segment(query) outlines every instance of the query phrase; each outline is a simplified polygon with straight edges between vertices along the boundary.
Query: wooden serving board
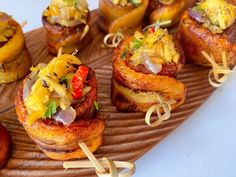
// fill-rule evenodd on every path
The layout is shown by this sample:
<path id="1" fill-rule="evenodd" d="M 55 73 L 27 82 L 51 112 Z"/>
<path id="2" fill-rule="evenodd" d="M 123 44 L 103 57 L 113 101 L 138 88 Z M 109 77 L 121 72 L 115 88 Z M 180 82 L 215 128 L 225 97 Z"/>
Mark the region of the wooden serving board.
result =
<path id="1" fill-rule="evenodd" d="M 186 103 L 173 112 L 171 119 L 166 121 L 156 128 L 152 128 L 146 125 L 144 121 L 144 113 L 125 113 L 117 112 L 111 101 L 111 93 L 110 88 L 112 72 L 111 60 L 112 58 L 112 49 L 105 49 L 101 47 L 102 41 L 104 35 L 99 29 L 96 24 L 96 11 L 92 14 L 93 19 L 92 32 L 93 37 L 89 44 L 79 53 L 79 57 L 83 62 L 91 67 L 95 70 L 98 83 L 98 101 L 101 106 L 100 112 L 100 116 L 105 119 L 105 124 L 104 141 L 102 145 L 95 154 L 99 158 L 104 156 L 114 160 L 135 161 L 148 151 L 182 123 L 185 120 L 205 101 L 214 90 L 208 83 L 207 76 L 209 69 L 203 67 L 199 67 L 188 64 L 185 66 L 183 71 L 177 78 L 188 86 L 188 93 Z M 15 111 L 14 100 L 16 89 L 21 81 L 10 84 L 0 86 L 0 121 L 9 131 L 11 135 L 13 143 L 10 158 L 6 166 L 0 172 L 0 176 L 12 176 L 16 177 L 23 176 L 37 177 L 42 176 L 62 177 L 83 176 L 95 176 L 94 169 L 84 169 L 64 170 L 62 166 L 63 162 L 51 160 L 45 156 L 28 136 L 23 128 L 18 121 Z M 26 38 L 27 46 L 32 56 L 34 66 L 41 62 L 47 62 L 51 60 L 53 56 L 48 53 L 46 43 L 45 32 L 42 28 L 26 33 Z"/>

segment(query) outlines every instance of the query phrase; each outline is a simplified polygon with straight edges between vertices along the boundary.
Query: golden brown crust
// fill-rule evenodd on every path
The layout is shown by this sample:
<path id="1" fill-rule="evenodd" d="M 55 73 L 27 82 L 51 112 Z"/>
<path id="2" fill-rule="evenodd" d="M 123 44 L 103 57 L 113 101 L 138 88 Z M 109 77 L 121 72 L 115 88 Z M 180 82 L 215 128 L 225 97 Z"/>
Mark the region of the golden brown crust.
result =
<path id="1" fill-rule="evenodd" d="M 124 6 L 118 5 L 114 5 L 111 0 L 99 0 L 99 13 L 98 24 L 101 29 L 105 32 L 108 33 L 115 33 L 119 30 L 122 30 L 123 33 L 128 34 L 132 33 L 137 30 L 141 30 L 142 22 L 143 17 L 148 4 L 148 0 L 143 0 L 142 4 L 141 5 L 137 7 L 131 4 Z"/>
<path id="2" fill-rule="evenodd" d="M 12 28 L 14 32 L 13 36 L 9 38 L 6 42 L 0 44 L 0 84 L 4 84 L 12 82 L 17 80 L 25 76 L 29 71 L 29 69 L 31 65 L 31 58 L 29 53 L 26 47 L 25 42 L 24 35 L 20 25 L 10 16 L 4 13 L 0 12 L 0 21 L 3 22 L 7 22 Z"/>
<path id="3" fill-rule="evenodd" d="M 45 18 L 47 17 L 42 17 L 42 19 L 43 25 L 46 31 L 48 47 L 50 53 L 57 54 L 59 49 L 62 47 L 63 49 L 63 53 L 67 53 L 70 54 L 74 52 L 76 50 L 74 49 L 80 50 L 87 44 L 88 40 L 85 39 L 89 36 L 89 31 L 81 40 L 81 37 L 85 28 L 86 25 L 84 24 L 80 24 L 75 26 L 69 27 L 62 26 L 59 24 L 52 24 Z"/>
<path id="4" fill-rule="evenodd" d="M 176 0 L 172 3 L 167 5 L 162 4 L 158 1 L 156 0 L 150 0 L 149 3 L 148 10 L 147 14 L 149 15 L 149 22 L 150 24 L 154 23 L 158 21 L 166 21 L 171 20 L 171 24 L 170 26 L 175 24 L 178 23 L 182 13 L 184 11 L 186 4 L 186 0 Z"/>
<path id="5" fill-rule="evenodd" d="M 80 158 L 85 158 L 86 156 L 83 151 L 82 151 L 80 147 L 77 147 L 76 150 L 68 151 L 61 151 L 44 148 L 42 146 L 38 145 L 41 150 L 49 157 L 53 159 L 60 160 L 68 160 L 77 158 L 82 159 Z M 99 147 L 102 143 L 102 136 L 98 136 L 98 137 L 84 143 L 87 145 L 91 152 L 95 152 Z M 33 139 L 32 136 L 31 138 Z M 35 139 L 34 140 L 35 142 Z"/>
<path id="6" fill-rule="evenodd" d="M 11 62 L 9 61 L 15 60 L 16 57 L 20 55 L 25 47 L 25 41 L 23 32 L 20 25 L 10 16 L 4 13 L 0 12 L 0 21 L 8 22 L 10 26 L 11 26 L 15 28 L 15 32 L 13 36 L 3 45 L 1 45 L 0 50 L 0 63 L 7 62 Z"/>
<path id="7" fill-rule="evenodd" d="M 6 129 L 0 124 L 0 169 L 4 166 L 8 158 L 10 146 L 10 138 L 9 134 L 8 134 Z"/>
<path id="8" fill-rule="evenodd" d="M 187 89 L 184 90 L 182 97 L 174 96 L 176 95 L 167 94 L 162 92 L 155 92 L 143 91 L 137 90 L 135 91 L 119 83 L 113 78 L 112 81 L 111 90 L 112 100 L 118 111 L 127 112 L 139 112 L 137 111 L 145 112 L 152 106 L 156 104 L 157 104 L 158 100 L 157 100 L 155 95 L 157 93 L 161 96 L 166 100 L 171 100 L 171 99 L 175 101 L 175 103 L 171 105 L 171 110 L 173 110 L 184 103 L 186 96 Z M 122 87 L 131 91 L 134 96 L 132 96 L 136 99 L 131 99 L 130 93 L 126 93 L 118 87 Z M 144 97 L 143 94 L 147 94 Z M 144 101 L 145 99 L 149 101 Z"/>
<path id="9" fill-rule="evenodd" d="M 30 126 L 26 126 L 25 122 L 27 118 L 27 111 L 24 104 L 22 96 L 23 94 L 23 87 L 24 81 L 19 89 L 16 98 L 15 102 L 18 119 L 25 129 L 29 135 L 44 152 L 51 158 L 58 160 L 66 160 L 78 158 L 84 158 L 85 156 L 82 152 L 79 146 L 79 142 L 85 142 L 89 147 L 92 152 L 93 152 L 101 145 L 102 141 L 102 137 L 104 129 L 104 121 L 101 119 L 99 119 L 97 114 L 91 114 L 94 116 L 89 118 L 85 117 L 88 116 L 88 110 L 92 109 L 94 101 L 97 97 L 96 82 L 95 76 L 92 71 L 90 77 L 92 83 L 89 85 L 92 87 L 84 101 L 77 103 L 74 106 L 78 115 L 76 119 L 73 123 L 68 126 L 62 124 L 50 119 L 38 120 Z M 92 106 L 90 105 L 92 101 Z"/>
<path id="10" fill-rule="evenodd" d="M 109 28 L 112 22 L 122 16 L 126 14 L 135 8 L 133 5 L 126 6 L 114 5 L 111 0 L 99 0 L 99 13 L 98 24 L 99 26 L 104 32 L 109 33 Z"/>
<path id="11" fill-rule="evenodd" d="M 9 62 L 4 62 L 1 64 L 0 71 L 0 84 L 13 82 L 17 80 L 22 78 L 29 73 L 30 70 L 28 69 L 32 66 L 31 57 L 28 51 L 25 47 L 21 53 L 13 60 Z"/>
<path id="12" fill-rule="evenodd" d="M 197 64 L 209 66 L 210 64 L 201 53 L 203 51 L 213 55 L 217 63 L 222 63 L 221 54 L 225 51 L 228 57 L 228 62 L 229 66 L 234 66 L 236 62 L 236 50 L 235 39 L 236 35 L 235 31 L 236 27 L 236 22 L 228 29 L 224 33 L 220 34 L 215 34 L 190 17 L 187 10 L 183 15 L 181 19 L 178 31 L 178 36 L 180 43 L 181 43 L 187 59 Z"/>

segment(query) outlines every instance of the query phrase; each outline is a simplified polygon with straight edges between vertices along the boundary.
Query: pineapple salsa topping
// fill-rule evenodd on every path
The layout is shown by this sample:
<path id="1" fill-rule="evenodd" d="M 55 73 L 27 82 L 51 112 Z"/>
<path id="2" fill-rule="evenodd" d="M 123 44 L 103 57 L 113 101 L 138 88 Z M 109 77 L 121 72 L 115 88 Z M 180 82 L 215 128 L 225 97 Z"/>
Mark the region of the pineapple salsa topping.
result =
<path id="1" fill-rule="evenodd" d="M 179 61 L 180 55 L 176 50 L 171 35 L 169 35 L 166 29 L 157 28 L 151 27 L 144 34 L 140 33 L 142 32 L 136 31 L 133 38 L 127 47 L 121 55 L 121 58 L 125 59 L 128 54 L 132 55 L 131 56 L 130 61 L 131 59 L 133 66 L 137 66 L 140 64 L 144 64 L 145 67 L 150 71 L 155 74 L 156 74 L 161 71 L 162 64 L 169 62 L 173 62 L 177 63 Z"/>
<path id="2" fill-rule="evenodd" d="M 55 24 L 58 23 L 64 26 L 73 26 L 79 24 L 86 24 L 88 12 L 89 12 L 88 7 L 87 1 L 85 0 L 52 0 L 51 3 L 47 9 L 45 10 L 43 14 L 51 24 Z"/>
<path id="3" fill-rule="evenodd" d="M 125 5 L 132 4 L 136 6 L 139 6 L 142 2 L 142 0 L 112 0 L 112 3 L 116 5 L 127 6 Z"/>
<path id="4" fill-rule="evenodd" d="M 28 125 L 30 125 L 39 119 L 51 118 L 59 109 L 59 121 L 63 121 L 65 125 L 72 123 L 76 116 L 76 112 L 71 106 L 72 101 L 79 99 L 90 91 L 91 87 L 85 85 L 85 81 L 89 72 L 89 68 L 81 64 L 79 59 L 74 56 L 65 54 L 67 55 L 62 55 L 51 60 L 48 65 L 43 64 L 39 64 L 37 67 L 31 68 L 32 72 L 28 81 L 26 79 L 25 87 L 23 91 L 23 95 L 24 103 L 26 107 L 28 115 L 26 123 Z M 65 114 L 67 117 L 66 121 L 60 116 Z M 29 84 L 26 82 L 32 82 L 33 79 L 33 83 Z"/>
<path id="5" fill-rule="evenodd" d="M 190 16 L 196 20 L 201 23 L 212 32 L 215 33 L 221 33 L 235 22 L 236 16 L 236 7 L 233 5 L 224 0 L 203 0 L 203 1 L 197 4 L 196 6 L 189 10 L 189 12 Z"/>

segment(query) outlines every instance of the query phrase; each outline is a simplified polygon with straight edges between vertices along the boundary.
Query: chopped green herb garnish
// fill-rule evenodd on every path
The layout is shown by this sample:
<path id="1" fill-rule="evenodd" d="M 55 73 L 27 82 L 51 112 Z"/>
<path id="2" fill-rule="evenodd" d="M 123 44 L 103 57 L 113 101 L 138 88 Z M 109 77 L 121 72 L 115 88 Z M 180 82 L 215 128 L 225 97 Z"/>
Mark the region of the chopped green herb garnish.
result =
<path id="1" fill-rule="evenodd" d="M 67 88 L 69 84 L 71 79 L 72 79 L 73 75 L 73 73 L 70 73 L 64 76 L 59 80 L 59 84 L 63 85 L 64 84 Z"/>
<path id="2" fill-rule="evenodd" d="M 125 50 L 121 53 L 121 57 L 120 55 L 121 59 L 125 59 L 127 56 L 128 51 L 126 50 Z"/>
<path id="3" fill-rule="evenodd" d="M 64 83 L 67 87 L 67 78 L 65 76 L 63 77 L 59 80 L 59 84 L 63 85 Z"/>
<path id="4" fill-rule="evenodd" d="M 131 42 L 133 43 L 132 46 L 132 50 L 135 50 L 141 47 L 143 43 L 142 42 L 142 41 L 137 40 L 139 39 L 133 38 L 135 39 Z"/>
<path id="5" fill-rule="evenodd" d="M 98 101 L 94 101 L 94 105 L 97 111 L 98 111 L 100 107 L 98 103 L 96 102 Z"/>
<path id="6" fill-rule="evenodd" d="M 62 0 L 66 3 L 72 4 L 75 8 L 77 8 L 78 4 L 77 5 L 77 0 Z"/>
<path id="7" fill-rule="evenodd" d="M 48 104 L 47 109 L 44 116 L 48 118 L 51 118 L 52 115 L 56 113 L 57 107 L 56 102 L 54 101 L 52 101 Z"/>
<path id="8" fill-rule="evenodd" d="M 73 0 L 73 5 L 76 9 L 78 5 L 77 3 L 77 0 Z"/>

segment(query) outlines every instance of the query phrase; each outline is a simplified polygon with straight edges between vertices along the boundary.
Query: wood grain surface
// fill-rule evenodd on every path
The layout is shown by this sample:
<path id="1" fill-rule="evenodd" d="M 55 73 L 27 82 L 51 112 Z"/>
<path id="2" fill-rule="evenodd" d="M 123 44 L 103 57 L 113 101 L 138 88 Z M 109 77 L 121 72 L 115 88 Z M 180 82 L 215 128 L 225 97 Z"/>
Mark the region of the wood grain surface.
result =
<path id="1" fill-rule="evenodd" d="M 94 155 L 99 158 L 104 156 L 114 160 L 134 161 L 139 158 L 165 137 L 177 127 L 193 113 L 207 99 L 214 89 L 208 84 L 207 76 L 209 69 L 188 64 L 184 68 L 183 72 L 177 78 L 186 84 L 188 88 L 187 102 L 176 110 L 168 121 L 166 121 L 156 128 L 152 128 L 146 125 L 144 121 L 144 113 L 123 113 L 117 112 L 115 107 L 111 102 L 110 87 L 112 72 L 111 61 L 113 49 L 105 49 L 101 47 L 102 41 L 104 34 L 98 28 L 96 24 L 96 12 L 93 12 L 92 19 L 93 23 L 92 28 L 92 39 L 89 44 L 79 53 L 79 57 L 83 62 L 91 67 L 95 70 L 98 81 L 98 101 L 101 106 L 100 112 L 100 116 L 105 119 L 105 124 L 104 143 Z M 62 166 L 63 162 L 51 160 L 45 156 L 28 136 L 23 128 L 18 121 L 15 113 L 14 100 L 16 89 L 19 85 L 21 81 L 14 83 L 0 86 L 0 121 L 9 131 L 11 135 L 13 143 L 10 158 L 6 166 L 0 172 L 0 176 L 12 176 L 16 177 L 23 176 L 37 177 L 42 176 L 56 177 L 91 176 L 95 176 L 94 169 L 84 169 L 64 170 Z M 48 53 L 46 44 L 45 33 L 43 29 L 38 29 L 26 34 L 26 38 L 27 46 L 33 58 L 33 66 L 41 62 L 48 62 L 53 56 Z"/>

